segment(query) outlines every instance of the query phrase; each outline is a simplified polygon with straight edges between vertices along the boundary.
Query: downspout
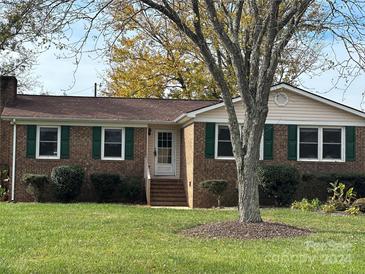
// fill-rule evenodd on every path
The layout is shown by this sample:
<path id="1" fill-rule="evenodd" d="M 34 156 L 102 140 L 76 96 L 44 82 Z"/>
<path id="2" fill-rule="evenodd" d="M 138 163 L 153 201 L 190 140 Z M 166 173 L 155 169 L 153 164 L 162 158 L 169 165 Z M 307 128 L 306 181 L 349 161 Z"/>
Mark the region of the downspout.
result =
<path id="1" fill-rule="evenodd" d="M 12 161 L 12 172 L 11 189 L 12 189 L 11 194 L 11 201 L 14 202 L 15 200 L 15 185 L 16 167 L 16 140 L 17 134 L 16 121 L 14 118 L 11 123 L 13 126 L 13 142 Z"/>

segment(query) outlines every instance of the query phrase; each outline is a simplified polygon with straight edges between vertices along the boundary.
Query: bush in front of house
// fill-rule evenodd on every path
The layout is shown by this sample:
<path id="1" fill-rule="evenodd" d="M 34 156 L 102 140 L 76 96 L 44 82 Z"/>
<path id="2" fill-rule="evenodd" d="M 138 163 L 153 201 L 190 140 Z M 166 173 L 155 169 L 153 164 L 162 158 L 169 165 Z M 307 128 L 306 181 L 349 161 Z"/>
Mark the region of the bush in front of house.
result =
<path id="1" fill-rule="evenodd" d="M 0 165 L 0 201 L 4 201 L 8 200 L 9 179 L 9 169 L 7 165 Z"/>
<path id="2" fill-rule="evenodd" d="M 84 170 L 78 166 L 61 166 L 53 168 L 51 175 L 51 181 L 54 186 L 56 198 L 62 202 L 70 202 L 77 198 L 81 191 L 81 187 L 84 180 L 85 174 Z"/>
<path id="3" fill-rule="evenodd" d="M 261 188 L 264 193 L 269 197 L 274 198 L 276 206 L 285 206 L 289 205 L 292 201 L 298 185 L 300 181 L 300 175 L 297 169 L 291 166 L 281 165 L 267 165 L 259 167 L 258 172 L 258 176 Z"/>
<path id="4" fill-rule="evenodd" d="M 304 211 L 317 211 L 320 207 L 320 202 L 317 198 L 310 200 L 304 198 L 300 201 L 294 201 L 291 206 L 292 209 L 298 209 Z"/>
<path id="5" fill-rule="evenodd" d="M 217 201 L 217 205 L 220 209 L 221 205 L 221 198 L 228 185 L 227 181 L 223 180 L 205 180 L 207 181 L 203 181 L 199 184 L 201 188 L 205 189 L 211 193 L 216 197 Z"/>
<path id="6" fill-rule="evenodd" d="M 90 176 L 91 183 L 93 184 L 93 185 L 95 189 L 98 200 L 98 202 L 108 202 L 112 201 L 113 196 L 115 189 L 119 186 L 120 182 L 120 177 L 118 174 L 100 173 L 95 173 Z"/>
<path id="7" fill-rule="evenodd" d="M 353 204 L 352 205 L 352 206 L 357 207 L 358 207 L 360 211 L 365 213 L 365 198 L 360 198 L 356 200 L 355 200 Z"/>
<path id="8" fill-rule="evenodd" d="M 327 203 L 323 205 L 322 206 L 321 208 L 324 213 L 329 214 L 336 212 L 336 206 L 332 204 L 328 203 Z"/>
<path id="9" fill-rule="evenodd" d="M 351 208 L 353 202 L 356 198 L 356 194 L 354 191 L 353 187 L 348 188 L 344 183 L 337 181 L 336 182 L 330 183 L 330 188 L 328 188 L 328 192 L 330 193 L 330 196 L 326 204 L 333 207 L 337 211 L 346 211 L 346 210 Z"/>
<path id="10" fill-rule="evenodd" d="M 360 209 L 359 208 L 355 206 L 351 206 L 351 207 L 345 210 L 345 213 L 349 215 L 359 215 L 360 211 Z"/>
<path id="11" fill-rule="evenodd" d="M 347 188 L 353 187 L 354 191 L 357 193 L 358 197 L 365 197 L 365 174 L 349 173 L 323 173 L 315 174 L 311 173 L 303 174 L 301 183 L 299 184 L 297 193 L 299 197 L 295 198 L 300 199 L 303 197 L 310 198 L 318 198 L 325 203 L 328 197 L 328 189 L 332 186 L 329 184 L 337 181 L 341 182 L 345 184 Z"/>
<path id="12" fill-rule="evenodd" d="M 35 202 L 44 202 L 45 190 L 47 184 L 48 184 L 49 180 L 47 175 L 37 174 L 25 174 L 22 179 L 22 182 L 25 184 L 27 193 L 30 194 Z"/>
<path id="13" fill-rule="evenodd" d="M 135 176 L 132 176 L 128 177 L 124 177 L 121 179 L 120 188 L 120 193 L 123 201 L 129 203 L 140 203 L 145 201 L 144 179 L 141 177 Z"/>

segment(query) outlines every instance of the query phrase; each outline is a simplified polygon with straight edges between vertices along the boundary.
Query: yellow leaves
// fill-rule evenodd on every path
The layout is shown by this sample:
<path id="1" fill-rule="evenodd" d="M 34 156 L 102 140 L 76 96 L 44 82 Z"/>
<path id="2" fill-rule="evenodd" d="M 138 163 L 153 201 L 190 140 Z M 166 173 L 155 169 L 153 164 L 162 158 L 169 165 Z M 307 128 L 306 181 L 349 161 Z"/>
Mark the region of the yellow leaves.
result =
<path id="1" fill-rule="evenodd" d="M 131 36 L 120 38 L 118 45 L 113 49 L 111 61 L 112 69 L 109 74 L 109 89 L 115 96 L 132 97 L 154 97 L 161 98 L 165 97 L 182 98 L 207 98 L 216 97 L 216 87 L 203 61 L 197 57 L 199 56 L 197 49 L 187 40 L 181 38 L 179 34 L 171 29 L 169 33 L 159 33 L 152 37 L 147 35 L 142 31 L 136 32 Z"/>
<path id="2" fill-rule="evenodd" d="M 252 15 L 247 14 L 243 16 L 242 17 L 241 23 L 242 21 L 242 26 L 250 26 L 252 24 L 253 20 L 253 19 Z"/>

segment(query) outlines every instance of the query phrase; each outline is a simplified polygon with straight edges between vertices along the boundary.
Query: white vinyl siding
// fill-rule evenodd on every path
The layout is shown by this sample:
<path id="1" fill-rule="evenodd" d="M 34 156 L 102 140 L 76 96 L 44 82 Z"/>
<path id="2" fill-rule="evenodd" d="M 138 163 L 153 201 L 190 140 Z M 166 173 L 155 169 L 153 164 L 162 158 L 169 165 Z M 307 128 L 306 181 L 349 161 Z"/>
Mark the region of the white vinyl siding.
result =
<path id="1" fill-rule="evenodd" d="M 180 138 L 181 140 L 180 133 L 180 129 L 178 126 L 162 125 L 151 125 L 147 131 L 147 132 L 150 131 L 150 134 L 146 133 L 148 134 L 148 163 L 150 167 L 151 176 L 156 176 L 155 169 L 155 160 L 154 151 L 156 142 L 155 138 L 156 132 L 156 130 L 174 130 L 175 136 L 175 142 L 176 148 L 175 146 L 176 171 L 175 176 L 170 176 L 168 177 L 176 178 L 180 178 Z"/>
<path id="2" fill-rule="evenodd" d="M 285 89 L 279 92 L 285 92 L 288 96 L 289 100 L 287 106 L 279 106 L 274 102 L 274 98 L 277 92 L 271 92 L 268 103 L 269 107 L 269 111 L 266 122 L 270 124 L 289 124 L 304 125 L 304 124 L 341 126 L 350 125 L 357 125 L 361 124 L 365 126 L 365 122 L 363 118 L 356 115 L 337 108 L 315 100 Z M 228 123 L 228 117 L 224 106 L 199 114 L 197 114 L 196 119 L 197 122 L 215 122 Z M 241 123 L 244 119 L 244 110 L 241 102 L 239 101 L 234 103 L 238 119 Z"/>

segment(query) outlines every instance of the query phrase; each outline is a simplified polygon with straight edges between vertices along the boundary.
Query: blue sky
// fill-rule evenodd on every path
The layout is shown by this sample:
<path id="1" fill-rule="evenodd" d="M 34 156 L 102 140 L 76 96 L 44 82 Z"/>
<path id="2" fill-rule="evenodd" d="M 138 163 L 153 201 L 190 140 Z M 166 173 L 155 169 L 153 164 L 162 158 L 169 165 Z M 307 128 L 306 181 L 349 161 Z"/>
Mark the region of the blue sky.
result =
<path id="1" fill-rule="evenodd" d="M 65 92 L 69 95 L 92 96 L 94 92 L 94 83 L 102 83 L 102 77 L 108 68 L 105 58 L 88 55 L 84 55 L 76 71 L 73 59 L 61 59 L 57 57 L 61 52 L 53 48 L 41 54 L 38 60 L 38 64 L 33 69 L 33 74 L 38 77 L 41 87 L 37 87 L 30 93 L 39 93 L 43 90 L 51 94 L 62 94 Z M 343 80 L 336 88 L 331 90 L 333 83 L 339 76 L 333 71 L 323 73 L 319 76 L 312 78 L 305 74 L 301 79 L 302 85 L 301 87 L 333 100 L 349 105 L 356 108 L 361 109 L 362 95 L 365 90 L 365 73 L 354 80 L 347 92 L 342 91 L 345 84 Z M 344 56 L 346 52 L 339 46 L 335 48 L 337 56 Z M 76 80 L 74 84 L 74 75 Z"/>

